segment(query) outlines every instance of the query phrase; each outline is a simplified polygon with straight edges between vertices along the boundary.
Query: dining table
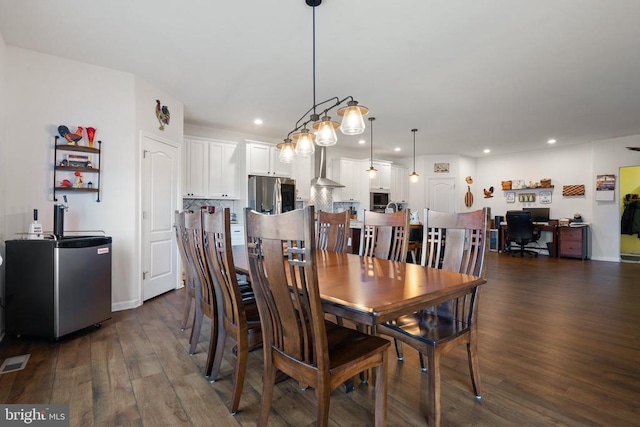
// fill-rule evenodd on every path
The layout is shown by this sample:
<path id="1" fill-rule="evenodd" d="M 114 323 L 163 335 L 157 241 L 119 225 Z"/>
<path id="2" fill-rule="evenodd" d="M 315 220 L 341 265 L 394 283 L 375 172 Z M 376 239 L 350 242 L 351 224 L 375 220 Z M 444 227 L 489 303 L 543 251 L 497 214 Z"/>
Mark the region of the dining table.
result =
<path id="1" fill-rule="evenodd" d="M 377 325 L 454 298 L 477 286 L 484 284 L 486 280 L 480 277 L 403 262 L 398 262 L 346 253 L 317 250 L 316 257 L 318 284 L 324 312 L 370 327 L 370 334 L 377 334 Z M 249 271 L 245 246 L 238 245 L 232 247 L 236 272 L 249 276 Z"/>

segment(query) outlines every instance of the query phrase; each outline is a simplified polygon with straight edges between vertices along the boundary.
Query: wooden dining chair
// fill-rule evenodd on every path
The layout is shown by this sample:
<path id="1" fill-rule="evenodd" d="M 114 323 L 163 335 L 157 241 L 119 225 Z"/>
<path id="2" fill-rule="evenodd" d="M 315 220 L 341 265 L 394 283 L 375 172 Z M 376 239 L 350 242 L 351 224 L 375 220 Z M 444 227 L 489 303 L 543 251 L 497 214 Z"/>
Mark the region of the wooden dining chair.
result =
<path id="1" fill-rule="evenodd" d="M 189 249 L 189 236 L 186 230 L 185 223 L 185 216 L 186 212 L 176 212 L 175 221 L 176 240 L 184 271 L 185 277 L 185 290 L 186 292 L 181 327 L 182 332 L 189 326 L 189 316 L 191 312 L 191 307 L 194 306 L 193 315 L 190 322 L 191 330 L 189 344 L 195 348 L 199 338 L 200 330 L 196 330 L 194 327 L 199 310 L 199 306 L 197 294 L 200 292 L 200 283 L 198 275 L 195 269 L 195 263 Z"/>
<path id="2" fill-rule="evenodd" d="M 347 252 L 350 226 L 350 215 L 349 211 L 345 211 L 338 213 L 331 213 L 323 211 L 319 211 L 317 215 L 317 248 L 319 249 L 342 253 Z"/>
<path id="3" fill-rule="evenodd" d="M 196 293 L 197 297 L 197 309 L 195 321 L 193 326 L 194 330 L 200 331 L 205 315 L 211 320 L 211 328 L 209 346 L 205 371 L 205 376 L 209 376 L 211 372 L 216 349 L 218 334 L 218 319 L 216 297 L 211 275 L 205 257 L 203 247 L 203 238 L 202 217 L 200 212 L 194 213 L 188 211 L 185 215 L 185 229 L 187 236 L 187 245 L 186 249 L 188 256 L 192 257 L 194 264 L 194 269 L 197 275 L 200 286 L 200 291 Z M 190 354 L 194 354 L 197 346 L 197 339 L 190 344 Z"/>
<path id="4" fill-rule="evenodd" d="M 440 396 L 440 359 L 443 354 L 455 345 L 466 344 L 469 368 L 473 390 L 477 398 L 481 398 L 481 387 L 477 351 L 477 321 L 478 285 L 453 298 L 447 296 L 436 306 L 426 308 L 413 314 L 379 326 L 379 333 L 389 336 L 418 350 L 422 367 L 428 374 L 430 391 L 429 396 L 430 400 L 428 422 L 429 426 L 439 426 L 441 417 Z M 445 213 L 426 209 L 422 256 L 422 265 L 483 277 L 486 269 L 484 261 L 487 245 L 487 231 L 488 208 L 472 212 L 460 213 Z M 423 355 L 428 357 L 428 370 L 424 366 Z M 398 359 L 402 360 L 401 348 Z"/>
<path id="5" fill-rule="evenodd" d="M 410 222 L 410 214 L 409 210 L 404 210 L 399 212 L 387 213 L 365 211 L 364 216 L 362 233 L 360 244 L 359 255 L 373 257 L 395 261 L 406 262 Z"/>
<path id="6" fill-rule="evenodd" d="M 258 425 L 266 427 L 274 393 L 274 384 L 278 370 L 304 384 L 315 388 L 317 399 L 317 426 L 327 426 L 331 391 L 353 376 L 364 370 L 375 368 L 376 375 L 375 394 L 375 426 L 386 425 L 387 392 L 386 353 L 390 343 L 383 338 L 369 335 L 325 321 L 318 285 L 313 205 L 305 208 L 277 215 L 263 215 L 245 208 L 245 224 L 248 262 L 251 280 L 255 291 L 263 330 L 264 354 L 263 390 Z"/>
<path id="7" fill-rule="evenodd" d="M 239 285 L 232 253 L 230 223 L 230 209 L 226 208 L 213 214 L 202 212 L 203 234 L 203 248 L 209 271 L 213 273 L 213 282 L 216 299 L 218 303 L 218 320 L 219 330 L 213 367 L 209 378 L 213 382 L 217 379 L 222 361 L 227 336 L 236 342 L 236 364 L 233 377 L 233 390 L 230 408 L 232 415 L 237 412 L 242 393 L 249 351 L 260 346 L 262 342 L 260 323 L 256 302 L 252 291 L 244 289 Z"/>

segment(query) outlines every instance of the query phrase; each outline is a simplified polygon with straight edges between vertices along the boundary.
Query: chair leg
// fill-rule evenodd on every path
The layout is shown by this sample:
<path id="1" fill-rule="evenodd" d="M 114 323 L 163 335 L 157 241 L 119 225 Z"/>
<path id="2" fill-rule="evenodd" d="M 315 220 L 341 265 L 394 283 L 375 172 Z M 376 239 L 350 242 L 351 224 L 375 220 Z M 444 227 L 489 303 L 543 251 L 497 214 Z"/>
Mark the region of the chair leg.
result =
<path id="1" fill-rule="evenodd" d="M 216 355 L 216 349 L 219 332 L 218 329 L 218 323 L 212 318 L 211 327 L 210 341 L 205 370 L 205 376 L 208 377 L 211 375 L 212 367 L 213 367 L 214 359 Z"/>
<path id="2" fill-rule="evenodd" d="M 431 427 L 439 427 L 441 419 L 440 394 L 441 393 L 440 386 L 440 368 L 439 363 L 440 355 L 438 351 L 432 351 L 427 355 L 428 359 L 428 363 L 429 397 L 429 406 L 428 425 Z"/>
<path id="3" fill-rule="evenodd" d="M 375 427 L 387 426 L 387 390 L 388 386 L 386 352 L 386 351 L 382 353 L 382 363 L 375 368 Z"/>
<path id="4" fill-rule="evenodd" d="M 324 427 L 328 426 L 329 415 L 330 395 L 331 390 L 329 388 L 327 384 L 319 386 L 316 390 L 317 402 L 317 418 L 316 425 Z"/>
<path id="5" fill-rule="evenodd" d="M 205 372 L 205 376 L 209 377 L 210 382 L 215 382 L 218 377 L 221 364 L 223 357 L 226 342 L 227 334 L 227 330 L 223 327 L 218 331 L 216 344 L 215 349 L 215 356 L 212 363 L 212 367 L 207 371 Z"/>
<path id="6" fill-rule="evenodd" d="M 394 342 L 397 358 L 399 361 L 403 361 L 403 354 L 402 343 L 396 339 L 394 337 Z"/>
<path id="7" fill-rule="evenodd" d="M 233 391 L 231 409 L 231 414 L 235 414 L 238 410 L 239 404 L 243 389 L 248 357 L 248 337 L 240 337 L 240 338 L 237 344 L 237 355 L 235 371 L 233 375 Z"/>
<path id="8" fill-rule="evenodd" d="M 203 318 L 204 314 L 202 311 L 201 305 L 196 298 L 195 305 L 194 321 L 191 333 L 190 340 L 189 354 L 195 354 L 202 326 Z"/>
<path id="9" fill-rule="evenodd" d="M 419 352 L 419 358 L 421 369 L 423 372 L 427 372 L 427 368 L 425 365 L 424 359 L 424 355 L 423 354 Z"/>
<path id="10" fill-rule="evenodd" d="M 273 397 L 276 375 L 276 370 L 272 364 L 267 364 L 266 359 L 263 376 L 263 387 L 259 417 L 257 425 L 260 427 L 267 427 Z M 271 351 L 271 348 L 265 348 L 264 351 Z"/>
<path id="11" fill-rule="evenodd" d="M 183 315 L 181 327 L 181 331 L 183 331 L 187 328 L 187 324 L 189 319 L 189 315 L 191 310 L 192 303 L 195 299 L 194 298 L 193 291 L 189 288 L 190 284 L 187 284 L 186 291 L 185 303 L 183 311 Z M 193 322 L 192 325 L 193 327 Z"/>
<path id="12" fill-rule="evenodd" d="M 477 353 L 477 344 L 476 340 L 472 338 L 471 342 L 467 344 L 468 358 L 471 380 L 474 393 L 477 399 L 481 399 L 482 393 L 482 388 L 479 370 L 479 365 Z"/>

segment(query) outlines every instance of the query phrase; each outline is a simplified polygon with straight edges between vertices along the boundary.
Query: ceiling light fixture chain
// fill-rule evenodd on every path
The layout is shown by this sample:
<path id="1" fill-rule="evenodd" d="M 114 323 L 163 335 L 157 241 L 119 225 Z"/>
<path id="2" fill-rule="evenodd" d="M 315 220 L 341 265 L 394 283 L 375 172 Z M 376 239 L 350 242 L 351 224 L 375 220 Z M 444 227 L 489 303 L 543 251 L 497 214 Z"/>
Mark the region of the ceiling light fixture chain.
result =
<path id="1" fill-rule="evenodd" d="M 416 132 L 419 130 L 414 128 L 410 131 L 413 133 L 413 172 L 409 175 L 410 179 L 411 182 L 414 183 L 418 181 L 418 179 L 419 175 L 417 174 L 415 165 L 416 163 Z"/>
<path id="2" fill-rule="evenodd" d="M 316 96 L 316 29 L 315 8 L 321 4 L 323 0 L 305 0 L 306 4 L 312 8 L 312 75 L 313 105 L 296 123 L 295 127 L 277 147 L 280 151 L 279 157 L 280 161 L 287 163 L 293 162 L 297 156 L 306 157 L 315 153 L 315 145 L 324 146 L 331 146 L 337 144 L 337 138 L 335 129 L 339 128 L 344 135 L 357 135 L 363 133 L 365 129 L 363 117 L 369 112 L 368 108 L 358 105 L 358 102 L 351 95 L 341 99 L 337 96 L 318 103 Z M 338 109 L 337 114 L 343 118 L 341 123 L 333 121 L 328 114 L 330 110 L 341 105 L 346 102 L 346 106 Z M 333 102 L 330 106 L 322 111 L 322 118 L 318 113 L 318 108 L 324 105 Z M 315 135 L 306 127 L 313 122 L 312 127 L 315 131 Z M 309 113 L 309 119 L 304 121 Z"/>

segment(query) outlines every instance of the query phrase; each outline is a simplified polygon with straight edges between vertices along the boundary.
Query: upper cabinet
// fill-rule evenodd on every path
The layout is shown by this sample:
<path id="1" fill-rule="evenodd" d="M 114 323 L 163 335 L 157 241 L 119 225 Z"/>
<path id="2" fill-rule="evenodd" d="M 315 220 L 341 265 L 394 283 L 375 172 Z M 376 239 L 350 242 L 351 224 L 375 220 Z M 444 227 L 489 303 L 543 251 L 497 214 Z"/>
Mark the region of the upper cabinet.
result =
<path id="1" fill-rule="evenodd" d="M 237 177 L 237 144 L 231 143 L 195 138 L 185 139 L 186 149 L 186 163 L 185 168 L 186 172 L 185 197 L 225 199 L 238 199 L 238 192 L 236 187 Z"/>
<path id="2" fill-rule="evenodd" d="M 360 202 L 361 185 L 365 179 L 368 179 L 362 161 L 344 158 L 334 158 L 332 161 L 332 179 L 343 185 L 343 188 L 335 188 L 333 191 L 333 202 Z"/>
<path id="3" fill-rule="evenodd" d="M 251 142 L 247 144 L 247 170 L 249 175 L 260 175 L 286 177 L 292 177 L 292 165 L 285 163 L 279 161 L 279 150 L 273 145 Z"/>
<path id="4" fill-rule="evenodd" d="M 292 172 L 292 176 L 295 181 L 296 193 L 296 200 L 301 201 L 308 201 L 310 197 L 311 182 L 313 169 L 312 162 L 312 157 L 299 157 L 291 164 L 293 165 Z"/>
<path id="5" fill-rule="evenodd" d="M 374 159 L 373 164 L 374 168 L 378 170 L 375 178 L 369 180 L 369 186 L 370 190 L 381 190 L 379 189 L 389 190 L 391 185 L 391 163 L 376 161 Z"/>
<path id="6" fill-rule="evenodd" d="M 408 169 L 401 166 L 392 165 L 391 168 L 390 191 L 390 201 L 398 203 L 404 203 L 408 202 L 408 192 L 409 174 Z"/>

